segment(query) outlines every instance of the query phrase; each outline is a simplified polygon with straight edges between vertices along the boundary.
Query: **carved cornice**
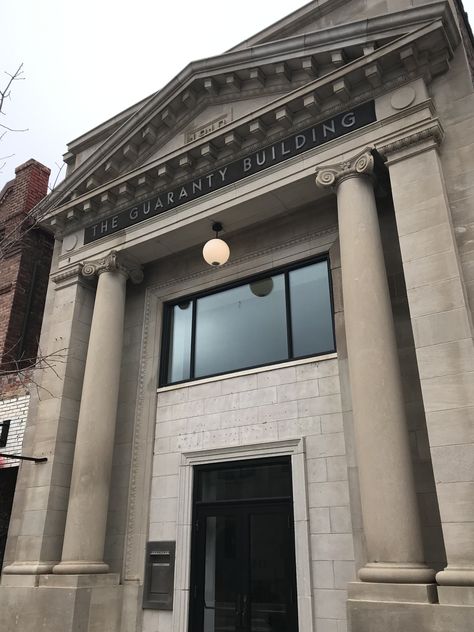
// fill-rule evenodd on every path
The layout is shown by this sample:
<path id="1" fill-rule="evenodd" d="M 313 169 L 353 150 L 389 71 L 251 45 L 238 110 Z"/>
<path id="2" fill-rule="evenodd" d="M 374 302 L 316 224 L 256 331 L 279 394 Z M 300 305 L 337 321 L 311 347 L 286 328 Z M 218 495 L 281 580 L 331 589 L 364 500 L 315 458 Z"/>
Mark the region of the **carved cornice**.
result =
<path id="1" fill-rule="evenodd" d="M 137 284 L 143 280 L 143 272 L 140 264 L 131 257 L 125 253 L 112 250 L 108 255 L 102 258 L 84 263 L 82 270 L 83 276 L 88 277 L 98 276 L 103 273 L 110 272 L 117 272 L 123 274 L 134 283 Z"/>
<path id="2" fill-rule="evenodd" d="M 83 265 L 84 264 L 80 263 L 66 269 L 66 270 L 51 274 L 51 278 L 52 282 L 57 285 L 61 284 L 66 281 L 73 279 L 80 280 L 81 276 Z"/>
<path id="3" fill-rule="evenodd" d="M 336 188 L 343 181 L 348 178 L 364 176 L 365 177 L 372 177 L 374 169 L 374 159 L 372 153 L 371 148 L 367 148 L 353 158 L 333 165 L 324 166 L 317 169 L 316 174 L 316 183 L 319 188 Z"/>
<path id="4" fill-rule="evenodd" d="M 427 141 L 431 141 L 436 146 L 440 145 L 444 137 L 444 130 L 439 120 L 435 118 L 428 126 L 421 129 L 412 130 L 400 137 L 395 138 L 376 144 L 376 148 L 379 154 L 385 159 L 390 161 L 394 160 L 394 154 L 409 149 Z"/>

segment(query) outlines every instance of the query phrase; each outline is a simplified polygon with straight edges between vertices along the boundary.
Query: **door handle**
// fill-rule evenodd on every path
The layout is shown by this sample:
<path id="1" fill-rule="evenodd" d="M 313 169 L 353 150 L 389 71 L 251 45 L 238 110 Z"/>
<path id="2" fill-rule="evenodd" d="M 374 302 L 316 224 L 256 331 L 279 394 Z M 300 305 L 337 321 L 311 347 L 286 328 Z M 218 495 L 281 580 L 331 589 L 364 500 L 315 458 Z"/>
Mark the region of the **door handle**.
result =
<path id="1" fill-rule="evenodd" d="M 248 595 L 244 593 L 242 600 L 242 627 L 244 627 L 247 618 L 248 610 Z"/>
<path id="2" fill-rule="evenodd" d="M 236 621 L 236 629 L 239 630 L 242 626 L 242 598 L 241 594 L 237 594 L 236 597 L 235 615 Z"/>

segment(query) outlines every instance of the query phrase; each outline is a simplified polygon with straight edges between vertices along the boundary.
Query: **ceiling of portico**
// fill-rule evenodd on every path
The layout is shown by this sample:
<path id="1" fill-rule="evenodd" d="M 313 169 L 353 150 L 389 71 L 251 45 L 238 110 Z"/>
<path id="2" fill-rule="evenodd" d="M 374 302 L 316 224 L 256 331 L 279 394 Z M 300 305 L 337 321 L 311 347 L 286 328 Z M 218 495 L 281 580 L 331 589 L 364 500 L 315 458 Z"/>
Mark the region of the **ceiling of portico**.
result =
<path id="1" fill-rule="evenodd" d="M 232 248 L 234 239 L 243 231 L 248 229 L 258 242 L 258 226 L 268 226 L 269 219 L 275 222 L 288 220 L 290 226 L 287 233 L 287 241 L 291 241 L 291 225 L 296 229 L 301 226 L 295 219 L 299 213 L 309 212 L 318 216 L 318 231 L 336 233 L 336 197 L 327 197 L 326 193 L 316 187 L 313 176 L 308 176 L 263 193 L 250 199 L 244 199 L 219 211 L 217 219 L 222 223 L 224 228 L 221 234 Z M 158 221 L 153 231 L 137 225 L 134 232 L 127 233 L 126 251 L 143 264 L 159 260 L 180 252 L 194 248 L 202 249 L 202 245 L 209 237 L 209 229 L 214 217 L 211 211 L 199 214 L 198 218 L 185 218 L 179 213 Z M 79 262 L 82 255 L 79 251 L 76 256 Z"/>
<path id="2" fill-rule="evenodd" d="M 248 42 L 219 57 L 192 63 L 165 88 L 72 143 L 68 159 L 71 164 L 67 178 L 37 209 L 46 216 L 46 222 L 65 230 L 86 224 L 135 200 L 145 199 L 153 192 L 211 170 L 235 157 L 283 137 L 291 130 L 303 128 L 406 81 L 422 75 L 428 83 L 431 77 L 446 70 L 453 48 L 458 44 L 458 35 L 448 3 L 440 2 L 398 13 L 361 20 L 354 19 L 352 6 L 360 4 L 359 0 L 343 3 L 336 0 L 309 3 L 326 11 L 315 18 L 318 32 L 271 41 L 282 33 L 281 29 L 263 36 L 265 43 Z M 320 27 L 321 20 L 330 25 L 331 6 L 336 23 L 345 12 L 347 22 L 341 26 Z M 293 18 L 294 33 L 313 26 L 311 21 L 304 27 L 299 15 Z M 292 15 L 282 27 L 286 34 L 291 33 Z"/>

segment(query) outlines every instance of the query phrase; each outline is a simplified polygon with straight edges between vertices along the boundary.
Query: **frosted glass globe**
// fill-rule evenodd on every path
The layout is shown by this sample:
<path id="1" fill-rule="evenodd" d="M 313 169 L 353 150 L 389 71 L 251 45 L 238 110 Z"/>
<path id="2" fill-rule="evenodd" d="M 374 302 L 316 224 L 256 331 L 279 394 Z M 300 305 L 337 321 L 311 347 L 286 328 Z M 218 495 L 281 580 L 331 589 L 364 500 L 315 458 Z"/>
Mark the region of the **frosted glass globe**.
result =
<path id="1" fill-rule="evenodd" d="M 210 266 L 219 266 L 224 264 L 228 261 L 230 254 L 230 249 L 226 242 L 218 238 L 215 238 L 208 241 L 203 248 L 203 258 Z"/>

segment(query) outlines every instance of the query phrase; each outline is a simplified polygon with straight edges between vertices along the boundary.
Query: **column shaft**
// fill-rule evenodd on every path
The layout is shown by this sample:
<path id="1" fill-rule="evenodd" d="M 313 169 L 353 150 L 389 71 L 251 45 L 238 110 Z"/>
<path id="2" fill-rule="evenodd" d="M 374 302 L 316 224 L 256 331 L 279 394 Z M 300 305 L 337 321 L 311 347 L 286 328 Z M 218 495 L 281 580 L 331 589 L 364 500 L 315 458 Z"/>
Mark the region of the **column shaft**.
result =
<path id="1" fill-rule="evenodd" d="M 53 568 L 53 573 L 88 573 L 107 572 L 108 568 L 103 559 L 118 397 L 123 336 L 125 297 L 127 274 L 120 266 L 109 266 L 98 270 L 99 276 L 86 364 L 75 448 L 72 477 L 61 563 Z"/>
<path id="2" fill-rule="evenodd" d="M 354 421 L 354 427 L 364 528 L 369 559 L 367 565 L 359 571 L 359 578 L 364 581 L 401 583 L 408 582 L 422 583 L 433 581 L 434 571 L 424 566 L 422 541 L 405 414 L 397 349 L 374 192 L 370 176 L 373 164 L 372 156 L 367 153 L 354 160 L 352 165 L 345 163 L 342 170 L 321 171 L 316 182 L 320 184 L 336 184 L 339 225 L 344 312 Z"/>

